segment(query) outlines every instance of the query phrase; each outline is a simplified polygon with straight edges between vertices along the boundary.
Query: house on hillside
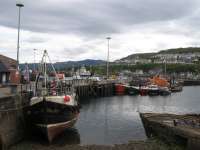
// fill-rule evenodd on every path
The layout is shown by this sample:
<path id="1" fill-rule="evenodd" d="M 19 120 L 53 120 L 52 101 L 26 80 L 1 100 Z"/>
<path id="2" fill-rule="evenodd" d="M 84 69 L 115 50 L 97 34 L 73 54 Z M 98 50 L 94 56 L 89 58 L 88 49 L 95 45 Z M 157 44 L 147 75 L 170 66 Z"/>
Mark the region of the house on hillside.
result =
<path id="1" fill-rule="evenodd" d="M 0 84 L 6 84 L 10 83 L 12 84 L 16 84 L 20 82 L 20 79 L 19 74 L 17 70 L 17 61 L 11 58 L 1 55 L 0 56 Z"/>

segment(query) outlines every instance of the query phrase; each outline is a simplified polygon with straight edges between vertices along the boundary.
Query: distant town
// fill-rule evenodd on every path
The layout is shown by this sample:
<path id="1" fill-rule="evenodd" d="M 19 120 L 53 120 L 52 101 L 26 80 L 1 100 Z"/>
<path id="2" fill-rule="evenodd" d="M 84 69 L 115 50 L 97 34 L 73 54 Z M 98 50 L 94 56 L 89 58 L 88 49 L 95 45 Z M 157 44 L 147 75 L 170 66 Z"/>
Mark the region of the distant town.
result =
<path id="1" fill-rule="evenodd" d="M 163 63 L 172 64 L 195 64 L 199 63 L 200 59 L 200 48 L 190 47 L 188 48 L 181 48 L 165 50 L 161 51 L 157 53 L 148 53 L 134 54 L 116 61 L 114 62 L 118 63 L 137 64 L 146 64 L 150 63 L 159 64 Z"/>

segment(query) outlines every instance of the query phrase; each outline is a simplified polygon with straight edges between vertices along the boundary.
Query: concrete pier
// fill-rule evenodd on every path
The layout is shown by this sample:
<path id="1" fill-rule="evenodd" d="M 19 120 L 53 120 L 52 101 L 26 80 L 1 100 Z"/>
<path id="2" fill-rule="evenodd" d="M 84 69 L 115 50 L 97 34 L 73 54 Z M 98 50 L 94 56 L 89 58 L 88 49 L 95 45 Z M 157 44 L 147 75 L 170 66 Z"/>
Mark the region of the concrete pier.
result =
<path id="1" fill-rule="evenodd" d="M 9 85 L 5 86 L 1 86 L 0 89 L 0 150 L 4 150 L 8 148 L 9 146 L 14 144 L 18 142 L 24 138 L 25 134 L 25 123 L 23 113 L 23 109 L 29 102 L 29 93 L 27 92 L 18 91 L 18 89 L 22 89 L 19 86 L 15 85 Z"/>
<path id="2" fill-rule="evenodd" d="M 78 85 L 75 87 L 77 95 L 78 95 L 80 102 L 82 98 L 86 99 L 84 98 L 98 97 L 113 96 L 114 94 L 114 84 L 112 83 L 93 83 L 95 84 L 82 85 Z"/>
<path id="3" fill-rule="evenodd" d="M 180 115 L 170 114 L 166 114 L 146 113 L 140 114 L 147 136 L 149 137 L 149 138 L 153 136 L 157 137 L 163 140 L 168 143 L 175 143 L 181 145 L 185 147 L 189 150 L 195 150 L 200 149 L 200 128 L 199 123 L 200 116 L 196 114 Z"/>

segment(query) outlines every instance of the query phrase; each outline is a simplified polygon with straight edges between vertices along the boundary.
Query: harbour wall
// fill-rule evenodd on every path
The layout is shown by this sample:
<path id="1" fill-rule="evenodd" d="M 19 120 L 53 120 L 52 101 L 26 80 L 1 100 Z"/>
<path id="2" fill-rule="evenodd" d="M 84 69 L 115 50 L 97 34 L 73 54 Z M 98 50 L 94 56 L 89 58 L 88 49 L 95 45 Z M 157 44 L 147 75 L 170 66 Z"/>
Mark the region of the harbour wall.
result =
<path id="1" fill-rule="evenodd" d="M 196 86 L 200 85 L 200 80 L 184 80 L 183 85 L 186 86 Z"/>
<path id="2" fill-rule="evenodd" d="M 114 89 L 114 84 L 112 83 L 95 83 L 91 84 L 85 85 L 80 85 L 75 87 L 77 96 L 78 96 L 79 100 L 80 101 L 86 98 L 95 98 L 100 97 L 113 96 L 115 94 Z"/>
<path id="3" fill-rule="evenodd" d="M 1 97 L 0 100 L 0 149 L 3 150 L 8 148 L 8 146 L 14 144 L 22 139 L 24 134 L 24 121 L 23 116 L 22 109 L 18 108 L 19 105 L 20 107 L 21 100 L 20 96 L 14 95 L 13 96 Z"/>
<path id="4" fill-rule="evenodd" d="M 29 94 L 28 92 L 16 92 L 18 91 L 17 86 L 10 86 L 6 87 L 2 87 L 0 88 L 1 92 L 0 97 L 0 150 L 3 150 L 8 149 L 9 146 L 14 144 L 18 142 L 24 138 L 25 134 L 25 123 L 23 113 L 23 108 L 28 104 Z"/>

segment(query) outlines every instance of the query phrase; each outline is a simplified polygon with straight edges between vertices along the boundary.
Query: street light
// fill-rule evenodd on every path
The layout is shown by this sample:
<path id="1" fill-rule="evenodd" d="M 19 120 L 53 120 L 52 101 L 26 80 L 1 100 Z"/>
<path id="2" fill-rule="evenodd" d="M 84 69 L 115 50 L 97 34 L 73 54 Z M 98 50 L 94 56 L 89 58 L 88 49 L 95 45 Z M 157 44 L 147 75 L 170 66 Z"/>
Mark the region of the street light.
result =
<path id="1" fill-rule="evenodd" d="M 166 56 L 164 59 L 164 74 L 166 78 L 167 69 L 166 71 L 166 62 L 167 64 L 166 60 Z"/>
<path id="2" fill-rule="evenodd" d="M 21 17 L 20 19 L 21 15 L 20 17 L 21 13 L 21 8 L 25 6 L 24 5 L 21 0 L 17 0 L 16 3 L 16 5 L 19 9 L 18 13 L 19 11 L 18 16 L 18 34 L 17 47 L 17 70 L 19 70 L 19 52 L 20 44 L 19 46 L 20 34 L 20 21 Z"/>
<path id="3" fill-rule="evenodd" d="M 34 71 L 36 71 L 36 63 L 35 65 L 36 61 L 35 58 L 36 50 L 38 49 L 33 49 L 34 51 Z"/>
<path id="4" fill-rule="evenodd" d="M 107 80 L 109 77 L 109 53 L 110 45 L 109 40 L 110 42 L 111 37 L 108 37 L 106 38 L 108 42 L 108 47 L 107 60 Z"/>

